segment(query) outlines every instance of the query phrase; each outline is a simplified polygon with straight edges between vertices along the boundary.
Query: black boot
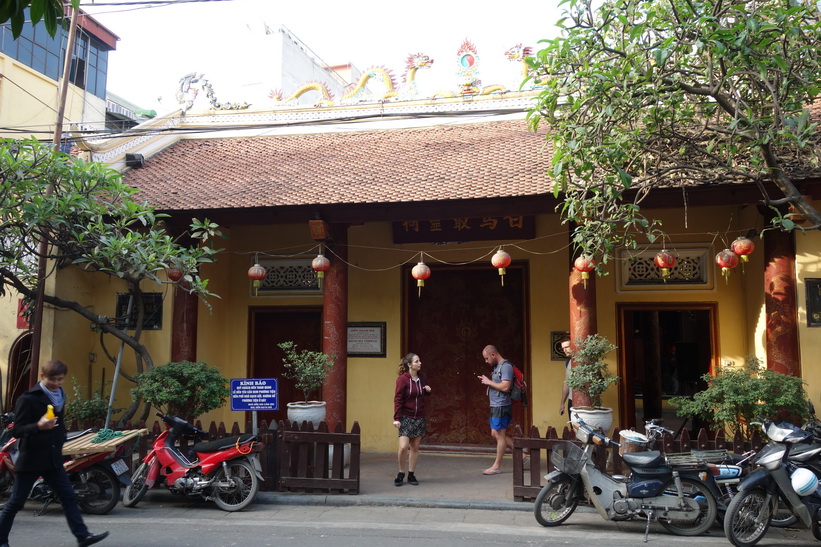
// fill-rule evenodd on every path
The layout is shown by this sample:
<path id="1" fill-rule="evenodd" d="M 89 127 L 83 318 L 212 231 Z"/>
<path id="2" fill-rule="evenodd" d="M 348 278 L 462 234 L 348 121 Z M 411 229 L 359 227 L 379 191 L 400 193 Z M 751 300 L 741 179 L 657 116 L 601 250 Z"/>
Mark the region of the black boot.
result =
<path id="1" fill-rule="evenodd" d="M 402 486 L 404 480 L 405 474 L 400 472 L 401 473 L 398 473 L 394 482 L 395 486 L 399 487 Z"/>
<path id="2" fill-rule="evenodd" d="M 414 472 L 409 472 L 408 475 L 408 483 L 415 486 L 419 484 L 414 474 Z"/>

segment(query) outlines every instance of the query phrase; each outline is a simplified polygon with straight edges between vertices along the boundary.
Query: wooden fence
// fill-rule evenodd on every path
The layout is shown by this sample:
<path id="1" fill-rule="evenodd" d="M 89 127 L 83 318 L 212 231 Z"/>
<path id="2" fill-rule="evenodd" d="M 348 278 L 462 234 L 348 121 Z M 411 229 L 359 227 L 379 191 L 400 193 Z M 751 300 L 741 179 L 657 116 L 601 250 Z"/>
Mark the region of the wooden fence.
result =
<path id="1" fill-rule="evenodd" d="M 359 492 L 360 472 L 360 428 L 358 422 L 354 423 L 350 433 L 345 433 L 340 423 L 331 434 L 323 421 L 315 430 L 310 423 L 275 422 L 269 425 L 263 420 L 257 429 L 263 446 L 260 458 L 263 479 L 261 491 L 290 491 L 344 493 L 355 494 Z M 157 421 L 147 432 L 131 443 L 131 458 L 126 458 L 133 472 L 151 449 L 156 438 L 166 428 Z M 253 432 L 251 421 L 246 423 L 243 431 L 235 421 L 229 431 L 223 423 L 212 422 L 206 430 L 200 421 L 195 421 L 195 426 L 208 432 L 207 441 Z M 102 424 L 83 424 L 71 423 L 70 431 L 81 430 L 91 426 L 101 428 Z M 178 446 L 185 455 L 189 449 L 190 439 L 181 439 Z M 121 429 L 147 428 L 143 421 L 135 425 L 128 422 Z"/>
<path id="2" fill-rule="evenodd" d="M 549 427 L 543 438 L 536 427 L 532 427 L 529 436 L 524 436 L 517 425 L 513 437 L 514 444 L 513 459 L 513 495 L 515 501 L 534 501 L 544 482 L 544 475 L 554 470 L 549 460 L 551 450 L 557 441 L 569 440 L 577 443 L 575 435 L 568 427 L 563 428 L 562 435 L 558 435 L 555 428 Z M 683 430 L 678 440 L 666 433 L 656 444 L 653 449 L 666 453 L 690 452 L 692 450 L 712 450 L 723 449 L 740 454 L 752 449 L 758 451 L 764 444 L 757 430 L 751 441 L 746 441 L 738 434 L 732 439 L 726 438 L 724 431 L 711 432 L 701 429 L 696 437 L 692 439 L 688 430 Z M 625 469 L 617 447 L 605 448 L 596 446 L 593 457 L 596 467 L 614 474 L 621 474 Z M 529 450 L 530 460 L 530 469 L 524 469 L 524 449 Z M 610 437 L 620 443 L 620 431 L 617 427 Z"/>

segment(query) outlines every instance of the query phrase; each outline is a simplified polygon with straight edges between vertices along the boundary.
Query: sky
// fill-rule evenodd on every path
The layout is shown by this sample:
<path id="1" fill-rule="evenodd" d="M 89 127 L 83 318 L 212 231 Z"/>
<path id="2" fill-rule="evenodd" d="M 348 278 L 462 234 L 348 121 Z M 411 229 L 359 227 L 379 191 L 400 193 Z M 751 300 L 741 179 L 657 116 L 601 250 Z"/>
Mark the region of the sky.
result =
<path id="1" fill-rule="evenodd" d="M 249 0 L 203 1 L 151 7 L 143 4 L 106 6 L 108 2 L 132 2 L 125 0 L 82 0 L 82 8 L 120 38 L 116 50 L 109 53 L 108 90 L 144 109 L 155 109 L 160 113 L 178 109 L 175 93 L 181 77 L 192 72 L 203 73 L 212 85 L 220 101 L 243 102 L 243 87 L 260 83 L 259 67 L 268 61 L 251 39 L 263 33 L 263 23 L 274 30 L 284 25 L 321 59 L 331 65 L 351 63 L 361 70 L 376 66 L 389 68 L 400 83 L 408 54 L 423 53 L 434 59 L 433 68 L 417 73 L 417 86 L 428 95 L 442 89 L 455 90 L 458 84 L 456 54 L 463 41 L 468 38 L 477 48 L 480 76 L 484 86 L 499 84 L 515 90 L 521 81 L 521 67 L 505 58 L 504 51 L 519 43 L 538 49 L 538 41 L 556 35 L 556 22 L 561 15 L 557 0 L 522 3 L 440 0 L 399 3 L 388 0 L 314 1 Z"/>

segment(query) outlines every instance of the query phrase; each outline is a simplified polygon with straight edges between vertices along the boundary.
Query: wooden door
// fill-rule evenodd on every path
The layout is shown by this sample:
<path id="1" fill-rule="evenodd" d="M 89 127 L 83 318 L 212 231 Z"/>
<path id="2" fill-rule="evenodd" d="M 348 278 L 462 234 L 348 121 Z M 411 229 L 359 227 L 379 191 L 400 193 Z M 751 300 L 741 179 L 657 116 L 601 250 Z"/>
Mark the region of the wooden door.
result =
<path id="1" fill-rule="evenodd" d="M 488 267 L 434 267 L 419 297 L 417 287 L 409 272 L 405 272 L 405 320 L 404 353 L 413 352 L 420 356 L 423 371 L 434 391 L 427 401 L 427 435 L 423 441 L 427 445 L 493 445 L 489 425 L 489 405 L 486 387 L 479 382 L 478 375 L 490 375 L 492 369 L 484 363 L 481 352 L 486 345 L 494 344 L 503 356 L 516 365 L 529 377 L 528 332 L 526 302 L 526 269 L 524 264 L 515 264 L 509 267 L 502 286 L 496 269 Z M 514 403 L 514 421 L 524 428 L 530 422 L 526 411 L 520 404 Z"/>
<path id="2" fill-rule="evenodd" d="M 278 378 L 278 388 L 279 410 L 258 412 L 258 420 L 265 420 L 270 424 L 271 420 L 287 420 L 287 403 L 304 399 L 302 392 L 295 389 L 292 380 L 286 379 L 283 374 L 285 370 L 281 363 L 285 353 L 276 345 L 282 342 L 293 341 L 299 350 L 304 349 L 322 351 L 322 336 L 321 327 L 322 309 L 317 307 L 303 308 L 255 308 L 250 311 L 250 355 L 249 378 Z M 321 399 L 321 393 L 313 393 L 312 396 Z"/>

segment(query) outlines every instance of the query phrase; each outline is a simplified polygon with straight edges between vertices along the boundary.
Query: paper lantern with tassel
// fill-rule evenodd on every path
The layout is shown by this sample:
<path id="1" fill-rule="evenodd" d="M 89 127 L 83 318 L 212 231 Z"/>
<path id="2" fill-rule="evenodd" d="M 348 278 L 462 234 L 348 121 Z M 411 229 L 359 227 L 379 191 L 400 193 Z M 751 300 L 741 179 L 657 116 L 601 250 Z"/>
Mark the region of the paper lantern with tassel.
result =
<path id="1" fill-rule="evenodd" d="M 167 278 L 171 281 L 175 283 L 179 281 L 183 278 L 183 273 L 181 269 L 175 266 L 173 266 L 167 270 Z"/>
<path id="2" fill-rule="evenodd" d="M 431 274 L 430 268 L 423 262 L 419 262 L 412 270 L 411 274 L 417 281 L 418 292 L 418 296 L 421 297 L 421 289 L 424 285 L 425 280 L 429 278 Z"/>
<path id="3" fill-rule="evenodd" d="M 492 265 L 497 268 L 501 279 L 501 285 L 504 286 L 504 276 L 506 273 L 506 268 L 510 265 L 512 260 L 510 255 L 506 252 L 500 248 L 493 256 L 491 260 Z"/>
<path id="4" fill-rule="evenodd" d="M 589 278 L 589 272 L 595 268 L 595 261 L 589 256 L 584 255 L 577 258 L 574 262 L 574 267 L 576 270 L 581 272 L 583 282 L 585 290 L 587 287 L 587 281 Z"/>
<path id="5" fill-rule="evenodd" d="M 746 237 L 738 237 L 732 242 L 731 247 L 732 251 L 741 258 L 742 271 L 744 271 L 745 264 L 749 261 L 749 255 L 752 254 L 755 248 L 753 241 Z"/>
<path id="6" fill-rule="evenodd" d="M 265 268 L 260 265 L 261 264 L 255 263 L 248 271 L 248 276 L 253 282 L 254 291 L 254 295 L 257 296 L 258 294 L 258 289 L 261 284 L 261 281 L 267 276 L 267 272 Z"/>
<path id="7" fill-rule="evenodd" d="M 675 266 L 677 261 L 676 256 L 664 249 L 655 256 L 654 262 L 656 266 L 660 268 L 663 281 L 666 283 L 666 279 L 670 274 L 670 270 Z"/>
<path id="8" fill-rule="evenodd" d="M 322 287 L 322 281 L 326 272 L 330 269 L 330 263 L 329 259 L 325 257 L 321 252 L 318 256 L 313 259 L 311 267 L 317 274 L 318 285 L 321 290 Z"/>
<path id="9" fill-rule="evenodd" d="M 729 249 L 725 249 L 717 254 L 715 258 L 716 263 L 721 269 L 722 274 L 725 278 L 725 283 L 727 283 L 731 270 L 737 266 L 739 262 L 739 256 Z"/>

